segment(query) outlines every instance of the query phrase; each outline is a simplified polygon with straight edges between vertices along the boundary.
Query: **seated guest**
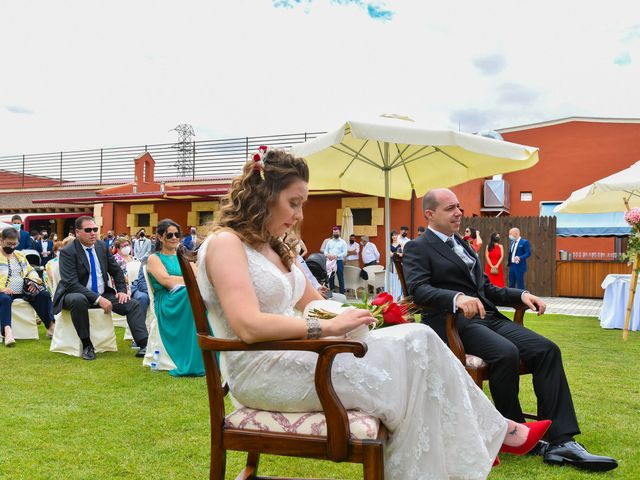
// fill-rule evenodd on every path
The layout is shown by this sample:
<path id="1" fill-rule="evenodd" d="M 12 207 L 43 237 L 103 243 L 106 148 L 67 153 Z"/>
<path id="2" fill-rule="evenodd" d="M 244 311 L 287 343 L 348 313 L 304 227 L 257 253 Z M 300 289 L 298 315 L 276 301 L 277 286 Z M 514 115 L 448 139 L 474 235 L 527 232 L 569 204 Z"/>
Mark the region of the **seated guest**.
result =
<path id="1" fill-rule="evenodd" d="M 190 230 L 190 234 L 184 237 L 182 243 L 186 250 L 194 250 L 196 247 L 198 243 L 197 232 L 196 228 L 192 227 Z"/>
<path id="2" fill-rule="evenodd" d="M 113 243 L 113 256 L 116 262 L 121 268 L 125 277 L 125 280 L 127 284 L 127 289 L 129 292 L 129 281 L 128 277 L 127 264 L 133 260 L 131 245 L 130 241 L 125 237 L 118 237 Z"/>
<path id="3" fill-rule="evenodd" d="M 75 328 L 82 342 L 83 347 L 82 358 L 86 360 L 96 360 L 95 351 L 90 337 L 89 308 L 102 308 L 105 313 L 115 312 L 126 317 L 133 337 L 140 349 L 135 355 L 142 358 L 145 354 L 148 336 L 143 312 L 137 300 L 131 299 L 127 293 L 127 287 L 122 270 L 106 247 L 105 243 L 97 239 L 98 228 L 93 218 L 88 216 L 82 216 L 75 220 L 76 239 L 60 251 L 59 261 L 60 279 L 54 297 L 54 313 L 58 313 L 63 309 L 69 310 Z M 115 286 L 115 290 L 110 287 L 108 275 L 112 276 Z"/>
<path id="4" fill-rule="evenodd" d="M 149 306 L 150 300 L 148 293 L 148 288 L 146 280 L 144 274 L 143 268 L 146 263 L 146 258 L 141 264 L 138 274 L 137 279 L 132 282 L 131 289 L 131 297 L 135 299 L 139 302 L 144 314 L 146 319 L 147 310 Z"/>
<path id="5" fill-rule="evenodd" d="M 24 279 L 29 278 L 39 284 L 43 284 L 37 273 L 28 262 L 23 254 L 15 249 L 19 242 L 19 233 L 13 228 L 7 227 L 0 234 L 0 240 L 2 248 L 0 254 L 0 321 L 6 347 L 15 346 L 15 341 L 11 327 L 11 306 L 14 299 L 21 298 L 29 302 L 45 325 L 47 329 L 47 336 L 51 338 L 55 325 L 51 305 L 51 296 L 45 288 L 34 297 L 24 296 Z M 30 293 L 35 293 L 37 289 L 33 284 L 30 288 Z"/>
<path id="6" fill-rule="evenodd" d="M 16 250 L 22 251 L 23 250 L 33 249 L 33 244 L 32 239 L 28 232 L 22 229 L 22 219 L 20 215 L 14 215 L 11 220 L 13 228 L 19 232 L 19 242 Z"/>
<path id="7" fill-rule="evenodd" d="M 167 352 L 177 368 L 168 372 L 173 376 L 204 376 L 204 367 L 202 355 L 198 345 L 194 317 L 177 256 L 177 250 L 180 243 L 180 226 L 172 220 L 166 219 L 158 223 L 156 230 L 156 240 L 155 252 L 148 256 L 147 269 L 154 296 L 154 309 L 161 339 Z"/>
<path id="8" fill-rule="evenodd" d="M 59 259 L 59 251 L 67 245 L 76 239 L 73 237 L 65 237 L 63 241 L 58 241 L 54 242 L 53 247 L 53 258 L 48 262 L 44 271 L 43 272 L 43 278 L 47 287 L 52 295 L 54 294 L 53 287 L 53 269 L 58 265 Z"/>
<path id="9" fill-rule="evenodd" d="M 49 237 L 49 233 L 44 229 L 41 233 L 40 240 L 36 241 L 34 246 L 36 251 L 40 254 L 41 261 L 41 265 L 44 267 L 50 261 L 53 256 L 53 241 Z"/>
<path id="10" fill-rule="evenodd" d="M 513 322 L 498 311 L 497 306 L 522 303 L 539 315 L 544 313 L 546 306 L 541 299 L 524 290 L 511 288 L 499 288 L 490 283 L 473 248 L 457 235 L 462 215 L 457 197 L 450 189 L 438 189 L 428 192 L 423 199 L 423 210 L 429 226 L 425 233 L 405 246 L 403 261 L 407 287 L 415 303 L 426 307 L 422 316 L 422 322 L 432 327 L 446 344 L 447 338 L 445 329 L 447 313 L 460 313 L 455 319 L 466 353 L 483 358 L 489 366 L 489 386 L 496 409 L 506 418 L 519 422 L 525 421 L 519 400 L 519 366 L 521 358 L 531 371 L 540 417 L 552 420 L 548 435 L 549 445 L 540 446 L 546 463 L 568 465 L 587 470 L 605 471 L 617 468 L 617 463 L 613 458 L 591 454 L 573 439 L 580 431 L 559 347 L 550 340 L 523 326 Z"/>

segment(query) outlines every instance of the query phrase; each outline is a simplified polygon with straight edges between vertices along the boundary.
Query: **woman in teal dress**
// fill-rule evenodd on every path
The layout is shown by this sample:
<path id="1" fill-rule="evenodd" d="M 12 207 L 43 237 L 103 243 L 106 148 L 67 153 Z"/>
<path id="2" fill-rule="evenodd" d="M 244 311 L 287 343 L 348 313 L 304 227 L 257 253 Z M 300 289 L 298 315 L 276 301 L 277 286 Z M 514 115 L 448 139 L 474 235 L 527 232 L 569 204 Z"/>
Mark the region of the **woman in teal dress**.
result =
<path id="1" fill-rule="evenodd" d="M 204 376 L 204 368 L 202 354 L 197 342 L 195 322 L 177 257 L 177 250 L 180 243 L 181 234 L 179 224 L 169 219 L 160 221 L 156 230 L 156 251 L 148 257 L 147 266 L 149 278 L 154 295 L 154 308 L 161 339 L 167 352 L 177 367 L 169 372 L 173 376 Z"/>

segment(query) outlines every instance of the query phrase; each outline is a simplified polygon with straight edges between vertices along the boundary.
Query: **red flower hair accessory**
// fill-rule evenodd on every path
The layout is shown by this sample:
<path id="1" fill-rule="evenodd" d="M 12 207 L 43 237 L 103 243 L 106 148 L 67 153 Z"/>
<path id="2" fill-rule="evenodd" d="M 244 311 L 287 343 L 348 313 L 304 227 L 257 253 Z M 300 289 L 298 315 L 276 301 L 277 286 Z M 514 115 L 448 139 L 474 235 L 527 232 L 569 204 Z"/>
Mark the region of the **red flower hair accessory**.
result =
<path id="1" fill-rule="evenodd" d="M 253 172 L 260 172 L 264 166 L 263 159 L 266 155 L 268 148 L 267 146 L 260 146 L 257 151 L 252 158 L 254 163 Z"/>

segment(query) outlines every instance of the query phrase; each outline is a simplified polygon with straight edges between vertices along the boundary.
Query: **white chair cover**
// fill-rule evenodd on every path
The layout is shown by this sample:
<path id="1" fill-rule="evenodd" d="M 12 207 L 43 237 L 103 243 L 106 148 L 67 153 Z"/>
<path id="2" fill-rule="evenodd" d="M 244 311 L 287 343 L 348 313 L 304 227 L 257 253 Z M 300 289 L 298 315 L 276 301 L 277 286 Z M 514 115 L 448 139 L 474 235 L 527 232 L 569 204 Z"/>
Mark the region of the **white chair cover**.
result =
<path id="1" fill-rule="evenodd" d="M 157 364 L 157 370 L 172 370 L 176 368 L 175 364 L 167 353 L 162 341 L 159 331 L 155 313 L 154 304 L 155 306 L 153 291 L 149 278 L 146 265 L 142 267 L 147 285 L 150 303 L 147 313 L 147 327 L 149 334 L 147 348 L 147 352 L 143 360 L 143 366 L 150 367 L 154 360 Z M 157 361 L 153 359 L 155 350 L 159 352 Z"/>
<path id="2" fill-rule="evenodd" d="M 79 357 L 82 353 L 82 343 L 73 325 L 69 310 L 63 310 L 55 316 L 56 325 L 50 348 L 50 351 Z M 111 314 L 106 314 L 100 309 L 89 309 L 90 337 L 95 350 L 98 353 L 109 351 L 117 351 L 117 346 L 115 332 Z M 54 292 L 60 279 L 58 262 L 57 261 L 51 269 L 51 278 Z"/>
<path id="3" fill-rule="evenodd" d="M 11 309 L 11 320 L 13 336 L 17 339 L 39 339 L 36 313 L 29 303 L 22 299 L 16 299 L 12 302 Z"/>

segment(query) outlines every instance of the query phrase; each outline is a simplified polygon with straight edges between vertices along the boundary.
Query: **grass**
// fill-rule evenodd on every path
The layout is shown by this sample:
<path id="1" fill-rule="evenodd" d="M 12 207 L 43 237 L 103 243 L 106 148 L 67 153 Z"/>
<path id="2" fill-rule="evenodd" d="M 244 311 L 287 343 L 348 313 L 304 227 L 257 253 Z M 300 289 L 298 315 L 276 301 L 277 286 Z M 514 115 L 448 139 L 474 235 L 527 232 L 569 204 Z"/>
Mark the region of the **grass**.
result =
<path id="1" fill-rule="evenodd" d="M 49 344 L 41 327 L 41 341 L 19 341 L 13 350 L 0 346 L 1 383 L 0 390 L 0 479 L 132 479 L 137 478 L 174 479 L 208 478 L 209 444 L 208 411 L 204 378 L 175 379 L 164 373 L 152 373 L 143 367 L 122 337 L 123 329 L 117 329 L 119 352 L 99 354 L 96 362 L 89 362 L 48 351 Z M 562 349 L 566 369 L 583 434 L 578 437 L 592 452 L 609 454 L 619 459 L 620 468 L 605 474 L 589 474 L 566 467 L 545 466 L 539 458 L 502 455 L 502 464 L 492 472 L 490 479 L 578 479 L 597 478 L 640 479 L 639 421 L 640 411 L 640 334 L 633 331 L 628 342 L 623 342 L 620 331 L 601 330 L 596 318 L 547 315 L 539 319 L 528 314 L 525 321 L 528 326 L 554 340 Z M 350 479 L 362 478 L 360 466 L 280 457 L 263 457 L 260 472 L 267 475 L 309 476 Z M 229 452 L 227 460 L 227 478 L 234 478 L 244 462 L 244 454 Z M 525 409 L 533 410 L 535 404 L 529 379 L 522 381 L 522 398 Z"/>

